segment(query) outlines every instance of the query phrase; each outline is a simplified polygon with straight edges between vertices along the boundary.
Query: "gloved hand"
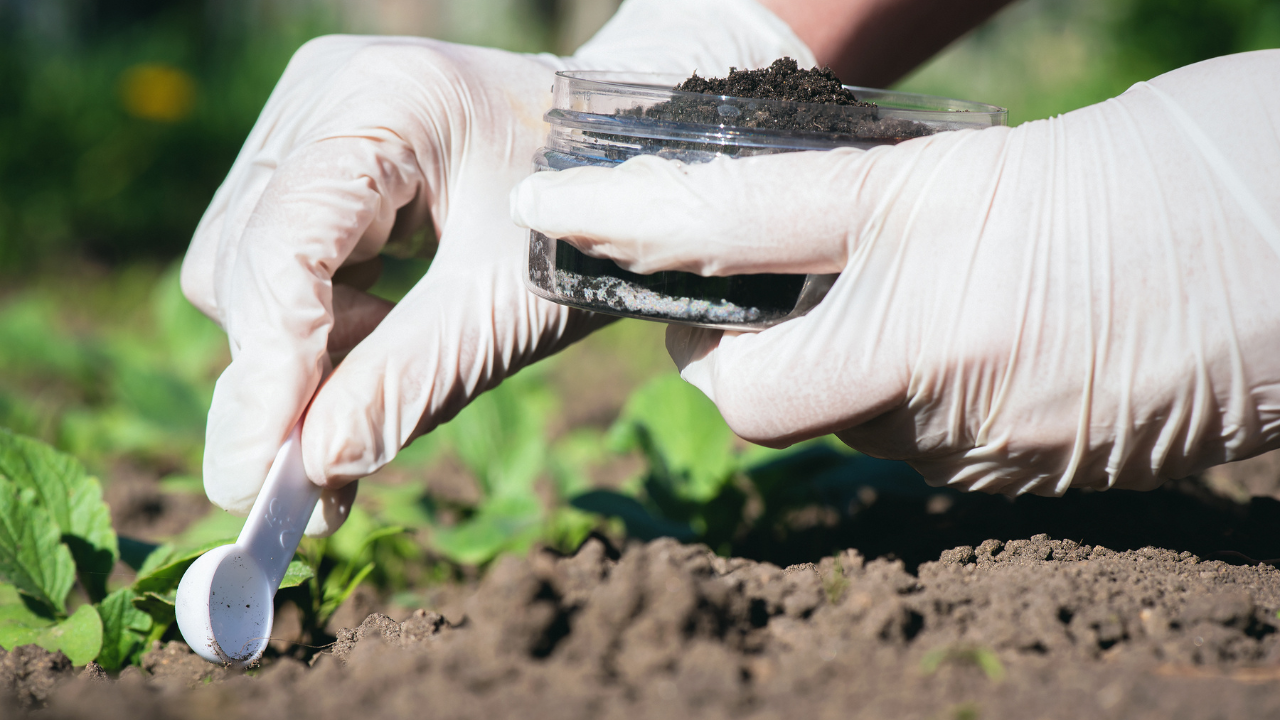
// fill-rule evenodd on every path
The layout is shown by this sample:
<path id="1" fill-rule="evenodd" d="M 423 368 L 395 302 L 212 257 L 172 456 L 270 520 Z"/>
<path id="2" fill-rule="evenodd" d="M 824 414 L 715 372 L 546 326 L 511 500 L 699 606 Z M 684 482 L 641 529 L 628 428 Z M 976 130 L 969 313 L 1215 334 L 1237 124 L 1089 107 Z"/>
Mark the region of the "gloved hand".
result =
<path id="1" fill-rule="evenodd" d="M 1213 59 L 1136 85 L 1120 97 L 1057 118 L 1006 128 L 946 133 L 867 151 L 839 150 L 710 162 L 696 167 L 645 156 L 611 169 L 589 168 L 539 174 L 523 182 L 511 196 L 514 220 L 637 272 L 675 269 L 710 275 L 768 272 L 843 273 L 828 296 L 812 313 L 754 335 L 670 327 L 667 346 L 686 378 L 714 400 L 732 429 L 748 440 L 777 447 L 830 432 L 873 456 L 909 460 L 930 483 L 996 492 L 1059 495 L 1070 486 L 1149 488 L 1208 466 L 1280 447 L 1280 138 L 1280 50 Z"/>
<path id="2" fill-rule="evenodd" d="M 506 204 L 510 190 L 530 169 L 534 151 L 544 140 L 554 72 L 564 69 L 638 69 L 682 73 L 762 66 L 785 54 L 811 64 L 811 53 L 780 20 L 751 0 L 628 0 L 605 28 L 572 58 L 517 54 L 414 38 L 330 37 L 309 42 L 292 59 L 196 232 L 180 276 L 187 297 L 228 332 L 233 361 L 217 382 L 208 421 L 204 465 L 204 484 L 211 501 L 234 513 L 247 514 L 278 448 L 310 403 L 302 436 L 304 463 L 312 481 L 328 488 L 307 532 L 324 535 L 342 523 L 354 494 L 354 480 L 380 468 L 409 440 L 435 427 L 506 376 L 589 332 L 601 319 L 538 299 L 521 282 L 528 234 L 511 224 Z M 395 307 L 363 292 L 376 276 L 376 258 L 387 243 L 405 244 L 429 224 L 439 231 L 439 248 L 423 280 Z M 317 392 L 336 355 L 344 358 Z M 341 270 L 355 286 L 343 286 Z"/>

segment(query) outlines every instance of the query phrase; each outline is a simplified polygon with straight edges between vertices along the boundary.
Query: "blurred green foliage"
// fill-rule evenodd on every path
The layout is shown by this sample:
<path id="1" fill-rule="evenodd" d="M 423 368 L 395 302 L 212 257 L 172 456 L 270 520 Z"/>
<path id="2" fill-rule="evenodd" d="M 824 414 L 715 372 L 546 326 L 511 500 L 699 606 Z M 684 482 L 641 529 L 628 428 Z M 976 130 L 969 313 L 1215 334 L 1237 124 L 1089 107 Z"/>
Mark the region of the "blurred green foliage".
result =
<path id="1" fill-rule="evenodd" d="M 0 2 L 0 151 L 0 270 L 9 275 L 71 251 L 115 262 L 146 257 L 172 258 L 183 250 L 214 190 L 220 183 L 292 52 L 310 37 L 335 28 L 320 12 L 272 17 L 273 5 L 236 0 L 214 3 L 150 3 L 158 9 L 133 18 L 109 3 L 84 4 L 52 1 L 45 10 L 71 14 L 52 25 L 35 21 L 40 5 Z"/>
<path id="2" fill-rule="evenodd" d="M 900 85 L 907 90 L 994 103 L 1010 109 L 1010 124 L 1054 116 L 1113 97 L 1138 82 L 1192 63 L 1221 55 L 1280 46 L 1280 0 L 1023 0 L 1008 7 L 989 22 L 938 55 Z"/>
<path id="3" fill-rule="evenodd" d="M 186 472 L 197 472 L 203 443 L 204 425 L 214 381 L 228 359 L 224 334 L 182 298 L 175 265 L 162 273 L 139 265 L 99 283 L 49 278 L 0 304 L 0 425 L 44 439 L 98 467 L 114 458 L 127 457 L 146 465 Z"/>
<path id="4" fill-rule="evenodd" d="M 1132 0 L 1125 13 L 1120 16 L 1116 25 L 1119 54 L 1128 59 L 1140 72 L 1144 67 L 1156 72 L 1162 72 L 1213 57 L 1234 53 L 1280 46 L 1280 2 L 1271 0 Z"/>

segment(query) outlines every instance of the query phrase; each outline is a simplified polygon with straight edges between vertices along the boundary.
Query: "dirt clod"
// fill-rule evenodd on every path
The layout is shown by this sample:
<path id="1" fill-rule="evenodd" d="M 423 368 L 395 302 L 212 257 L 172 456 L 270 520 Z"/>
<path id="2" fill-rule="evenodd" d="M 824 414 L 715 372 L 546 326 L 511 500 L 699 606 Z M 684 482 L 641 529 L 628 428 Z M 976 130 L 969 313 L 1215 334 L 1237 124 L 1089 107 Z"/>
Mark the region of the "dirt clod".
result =
<path id="1" fill-rule="evenodd" d="M 673 89 L 683 92 L 762 99 L 774 99 L 797 102 L 830 104 L 850 106 L 874 107 L 874 104 L 859 101 L 829 68 L 800 69 L 794 59 L 788 57 L 775 60 L 770 67 L 756 70 L 731 69 L 727 77 L 704 79 L 695 73 Z"/>
<path id="2" fill-rule="evenodd" d="M 109 676 L 104 668 L 96 662 L 91 661 L 87 663 L 79 675 L 80 679 L 93 682 L 105 682 L 109 680 Z"/>
<path id="3" fill-rule="evenodd" d="M 156 640 L 149 652 L 142 657 L 142 670 L 146 672 L 153 681 L 168 685 L 179 686 L 189 686 L 226 678 L 229 672 L 226 668 L 209 663 L 193 653 L 184 642 L 174 641 L 162 644 Z"/>
<path id="4" fill-rule="evenodd" d="M 356 629 L 342 629 L 338 631 L 337 640 L 331 649 L 332 655 L 345 662 L 359 643 L 367 638 L 380 637 L 389 645 L 400 647 L 417 645 L 425 642 L 445 629 L 450 627 L 448 622 L 439 614 L 419 609 L 403 622 L 397 622 L 383 614 L 370 614 Z"/>
<path id="5" fill-rule="evenodd" d="M 6 700 L 19 708 L 28 708 L 41 706 L 47 702 L 57 685 L 72 674 L 72 663 L 62 652 L 50 652 L 35 645 L 17 646 L 11 651 L 0 650 L 0 708 L 4 705 Z"/>
<path id="6" fill-rule="evenodd" d="M 732 70 L 725 78 L 703 78 L 695 74 L 672 89 L 687 94 L 648 107 L 625 111 L 621 114 L 651 120 L 726 127 L 829 134 L 882 143 L 895 143 L 906 139 L 933 134 L 936 130 L 923 123 L 899 118 L 882 117 L 877 105 L 859 100 L 828 68 L 800 69 L 793 58 L 780 58 L 767 68 L 756 70 Z M 733 148 L 720 148 L 731 155 Z M 675 142 L 670 147 L 685 147 Z M 699 149 L 691 144 L 685 149 Z"/>

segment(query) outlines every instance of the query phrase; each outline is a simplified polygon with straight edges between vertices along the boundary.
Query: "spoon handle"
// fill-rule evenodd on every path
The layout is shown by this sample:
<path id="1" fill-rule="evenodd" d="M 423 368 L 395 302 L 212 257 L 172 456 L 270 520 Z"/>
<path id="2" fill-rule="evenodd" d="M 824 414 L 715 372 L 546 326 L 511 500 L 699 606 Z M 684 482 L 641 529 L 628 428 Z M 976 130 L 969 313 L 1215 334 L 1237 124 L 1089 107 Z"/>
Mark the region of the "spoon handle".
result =
<path id="1" fill-rule="evenodd" d="M 301 426 L 300 421 L 279 450 L 236 543 L 258 562 L 266 575 L 273 593 L 278 587 L 292 558 L 322 490 L 307 478 L 303 465 L 300 440 Z"/>

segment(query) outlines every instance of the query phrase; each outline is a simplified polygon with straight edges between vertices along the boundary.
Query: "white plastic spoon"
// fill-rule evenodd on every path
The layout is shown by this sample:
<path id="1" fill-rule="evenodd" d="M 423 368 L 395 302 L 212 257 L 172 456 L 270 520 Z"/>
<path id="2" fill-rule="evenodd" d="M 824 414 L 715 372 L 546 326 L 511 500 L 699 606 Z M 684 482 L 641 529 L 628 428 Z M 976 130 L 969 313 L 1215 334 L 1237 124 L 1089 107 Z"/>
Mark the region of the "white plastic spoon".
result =
<path id="1" fill-rule="evenodd" d="M 183 637 L 195 653 L 208 661 L 243 668 L 260 658 L 268 644 L 274 617 L 273 599 L 322 490 L 307 479 L 303 466 L 300 444 L 301 422 L 281 447 L 236 542 L 210 550 L 189 566 L 176 592 L 176 619 Z"/>

